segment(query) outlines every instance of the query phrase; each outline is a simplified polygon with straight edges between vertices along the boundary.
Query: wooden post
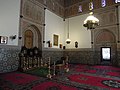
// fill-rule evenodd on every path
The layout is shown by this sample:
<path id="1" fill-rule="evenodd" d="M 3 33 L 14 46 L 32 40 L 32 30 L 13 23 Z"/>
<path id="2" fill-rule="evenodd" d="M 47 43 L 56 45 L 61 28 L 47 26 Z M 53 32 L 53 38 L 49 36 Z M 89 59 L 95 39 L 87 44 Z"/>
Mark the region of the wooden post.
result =
<path id="1" fill-rule="evenodd" d="M 54 70 L 53 75 L 55 76 L 56 69 L 55 60 L 54 62 Z"/>

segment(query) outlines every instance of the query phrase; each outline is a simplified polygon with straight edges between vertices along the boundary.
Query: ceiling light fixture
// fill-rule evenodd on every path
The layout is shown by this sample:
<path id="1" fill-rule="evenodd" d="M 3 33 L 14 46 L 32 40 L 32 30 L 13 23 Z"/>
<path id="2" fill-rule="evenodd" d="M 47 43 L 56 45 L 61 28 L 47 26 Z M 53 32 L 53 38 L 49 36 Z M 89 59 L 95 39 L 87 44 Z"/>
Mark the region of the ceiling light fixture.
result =
<path id="1" fill-rule="evenodd" d="M 86 19 L 84 22 L 83 26 L 86 27 L 88 28 L 86 29 L 95 29 L 97 25 L 98 27 L 99 23 L 99 20 L 95 17 L 93 16 L 93 12 L 88 13 L 90 14 Z"/>
<path id="2" fill-rule="evenodd" d="M 93 4 L 92 0 L 91 1 L 89 4 L 89 9 L 91 12 L 90 11 L 89 15 L 85 20 L 83 26 L 86 27 L 88 28 L 86 29 L 95 29 L 97 25 L 98 27 L 99 24 L 99 20 L 95 17 L 94 16 L 92 11 L 93 9 Z"/>
<path id="3" fill-rule="evenodd" d="M 69 38 L 69 17 L 68 19 L 68 30 L 66 43 L 69 44 L 70 44 L 71 40 Z"/>

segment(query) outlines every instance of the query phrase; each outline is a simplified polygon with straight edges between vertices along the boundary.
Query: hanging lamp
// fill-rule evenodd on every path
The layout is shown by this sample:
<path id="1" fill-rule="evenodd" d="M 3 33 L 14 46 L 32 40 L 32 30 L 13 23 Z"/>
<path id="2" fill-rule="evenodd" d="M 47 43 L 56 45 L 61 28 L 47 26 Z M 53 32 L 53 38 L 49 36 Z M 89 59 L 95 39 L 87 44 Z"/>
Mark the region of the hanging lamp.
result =
<path id="1" fill-rule="evenodd" d="M 68 30 L 66 42 L 68 44 L 70 44 L 71 40 L 69 38 L 69 17 L 68 19 Z"/>
<path id="2" fill-rule="evenodd" d="M 88 28 L 86 29 L 95 29 L 97 25 L 98 27 L 99 23 L 99 20 L 95 17 L 94 16 L 92 11 L 93 9 L 93 4 L 92 0 L 91 0 L 89 4 L 89 8 L 90 12 L 89 15 L 85 20 L 83 26 L 86 27 Z"/>

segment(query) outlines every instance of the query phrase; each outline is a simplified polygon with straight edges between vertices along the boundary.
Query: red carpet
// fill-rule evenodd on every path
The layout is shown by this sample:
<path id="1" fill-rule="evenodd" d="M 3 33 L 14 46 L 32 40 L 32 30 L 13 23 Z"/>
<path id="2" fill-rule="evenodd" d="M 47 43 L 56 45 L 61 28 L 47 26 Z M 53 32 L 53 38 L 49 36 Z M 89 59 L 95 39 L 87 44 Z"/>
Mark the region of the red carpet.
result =
<path id="1" fill-rule="evenodd" d="M 107 72 L 106 75 L 113 76 L 120 77 L 120 72 Z"/>
<path id="2" fill-rule="evenodd" d="M 10 74 L 5 74 L 3 77 L 4 80 L 11 82 L 15 84 L 23 84 L 30 83 L 30 82 L 40 79 L 38 77 L 26 74 L 20 73 L 8 73 Z"/>
<path id="3" fill-rule="evenodd" d="M 78 68 L 77 68 L 73 70 L 76 70 L 74 71 L 80 72 L 84 72 L 88 69 Z"/>
<path id="4" fill-rule="evenodd" d="M 67 86 L 60 84 L 50 81 L 49 82 L 45 82 L 41 84 L 35 86 L 35 88 L 34 86 L 32 90 L 79 90 L 77 88 L 69 86 Z"/>
<path id="5" fill-rule="evenodd" d="M 92 73 L 94 74 L 98 71 L 94 70 L 88 70 L 87 68 L 83 67 L 77 68 L 79 67 L 73 69 L 77 72 L 81 72 Z"/>
<path id="6" fill-rule="evenodd" d="M 93 66 L 93 68 L 103 69 L 107 70 L 111 70 L 120 71 L 120 69 L 112 66 Z"/>
<path id="7" fill-rule="evenodd" d="M 85 84 L 89 85 L 96 86 L 104 88 L 109 88 L 111 90 L 120 90 L 120 88 L 118 89 L 119 88 L 114 88 L 107 86 L 103 84 L 102 83 L 103 80 L 111 80 L 107 78 L 98 77 L 85 75 L 81 74 L 80 75 L 74 74 L 76 75 L 70 75 L 68 78 L 72 81 L 79 82 L 77 83 Z M 119 80 L 118 82 L 120 82 Z"/>
<path id="8" fill-rule="evenodd" d="M 73 69 L 72 67 L 72 69 L 78 72 L 84 72 L 89 69 L 86 69 L 86 66 L 88 65 L 84 65 L 78 64 L 79 65 L 75 65 Z"/>
<path id="9" fill-rule="evenodd" d="M 94 74 L 98 71 L 94 70 L 91 70 L 79 68 L 76 68 L 75 71 L 80 72 L 90 73 Z"/>
<path id="10" fill-rule="evenodd" d="M 120 78 L 119 80 L 120 75 L 120 69 L 115 67 L 109 66 L 90 66 L 78 64 L 79 65 L 70 65 L 70 69 L 69 73 L 63 73 L 59 75 L 59 74 L 50 81 L 46 78 L 36 76 L 28 74 L 17 72 L 13 72 L 4 74 L 0 74 L 0 90 L 88 90 L 100 90 L 102 87 L 102 90 L 106 89 L 109 90 L 120 90 Z M 115 80 L 117 77 L 119 79 L 117 80 Z M 115 77 L 111 77 L 111 76 L 115 76 Z M 114 79 L 112 78 L 116 78 Z M 110 78 L 107 78 L 108 77 Z M 95 86 L 95 89 L 94 88 Z"/>
<path id="11" fill-rule="evenodd" d="M 92 73 L 94 74 L 98 71 L 94 70 L 87 70 L 86 73 Z"/>
<path id="12" fill-rule="evenodd" d="M 84 67 L 89 66 L 87 65 L 78 64 L 74 66 L 77 68 L 86 68 Z"/>

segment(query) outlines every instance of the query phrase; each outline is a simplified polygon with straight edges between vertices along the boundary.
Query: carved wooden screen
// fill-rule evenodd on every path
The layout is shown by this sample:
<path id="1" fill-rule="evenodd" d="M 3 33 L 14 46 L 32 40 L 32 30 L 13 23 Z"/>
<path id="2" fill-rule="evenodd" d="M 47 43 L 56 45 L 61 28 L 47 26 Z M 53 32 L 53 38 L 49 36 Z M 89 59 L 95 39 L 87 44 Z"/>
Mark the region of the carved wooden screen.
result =
<path id="1" fill-rule="evenodd" d="M 26 48 L 32 48 L 33 46 L 33 32 L 31 30 L 27 30 L 26 32 L 25 30 L 25 34 L 24 37 L 25 35 L 24 41 L 24 45 L 25 43 Z"/>

